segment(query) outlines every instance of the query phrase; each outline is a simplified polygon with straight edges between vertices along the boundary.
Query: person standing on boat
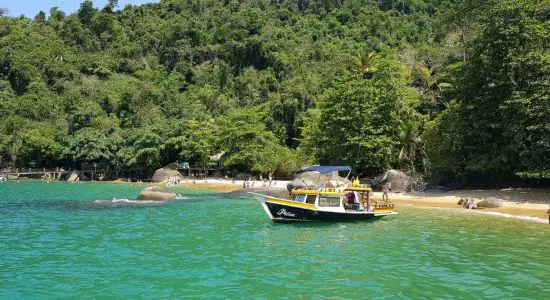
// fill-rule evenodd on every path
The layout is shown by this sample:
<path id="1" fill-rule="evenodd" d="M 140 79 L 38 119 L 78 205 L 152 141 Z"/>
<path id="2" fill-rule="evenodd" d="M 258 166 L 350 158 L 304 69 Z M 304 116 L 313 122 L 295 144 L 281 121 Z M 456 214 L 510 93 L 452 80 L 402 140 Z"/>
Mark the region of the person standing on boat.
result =
<path id="1" fill-rule="evenodd" d="M 383 184 L 382 189 L 383 194 L 382 196 L 382 200 L 388 202 L 389 200 L 389 195 L 388 195 L 391 190 L 391 182 L 385 182 L 387 183 Z"/>
<path id="2" fill-rule="evenodd" d="M 353 192 L 348 192 L 346 196 L 348 204 L 348 206 L 352 208 L 353 209 L 357 210 L 359 209 L 359 205 L 356 201 L 355 193 Z"/>

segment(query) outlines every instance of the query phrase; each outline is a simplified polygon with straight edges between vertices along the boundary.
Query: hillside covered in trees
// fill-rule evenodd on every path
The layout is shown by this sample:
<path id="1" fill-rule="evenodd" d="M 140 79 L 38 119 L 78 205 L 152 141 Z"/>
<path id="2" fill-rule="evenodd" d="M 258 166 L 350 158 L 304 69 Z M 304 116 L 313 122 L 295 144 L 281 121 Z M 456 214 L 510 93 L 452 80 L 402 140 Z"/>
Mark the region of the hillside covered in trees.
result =
<path id="1" fill-rule="evenodd" d="M 77 12 L 69 15 L 55 7 L 32 17 L 10 18 L 0 9 L 0 165 L 27 166 L 78 166 L 83 163 L 105 163 L 120 170 L 141 169 L 151 173 L 158 167 L 174 161 L 208 162 L 209 156 L 225 151 L 222 161 L 229 171 L 290 173 L 304 164 L 350 164 L 362 176 L 371 176 L 392 166 L 439 180 L 480 177 L 550 177 L 550 0 L 162 0 L 158 3 L 120 8 L 111 0 L 107 6 L 96 8 L 91 1 L 84 1 Z"/>

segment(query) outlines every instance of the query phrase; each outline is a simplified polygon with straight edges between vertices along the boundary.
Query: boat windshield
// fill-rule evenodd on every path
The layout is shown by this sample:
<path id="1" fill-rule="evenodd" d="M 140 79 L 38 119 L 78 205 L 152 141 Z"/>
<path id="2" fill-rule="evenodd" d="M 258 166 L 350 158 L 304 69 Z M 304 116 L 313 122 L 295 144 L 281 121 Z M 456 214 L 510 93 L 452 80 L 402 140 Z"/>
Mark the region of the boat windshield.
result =
<path id="1" fill-rule="evenodd" d="M 303 203 L 306 197 L 306 195 L 300 194 L 295 194 L 291 196 L 291 200 L 297 202 Z"/>
<path id="2" fill-rule="evenodd" d="M 306 199 L 306 203 L 311 204 L 315 204 L 315 203 L 317 196 L 318 195 L 307 195 Z"/>

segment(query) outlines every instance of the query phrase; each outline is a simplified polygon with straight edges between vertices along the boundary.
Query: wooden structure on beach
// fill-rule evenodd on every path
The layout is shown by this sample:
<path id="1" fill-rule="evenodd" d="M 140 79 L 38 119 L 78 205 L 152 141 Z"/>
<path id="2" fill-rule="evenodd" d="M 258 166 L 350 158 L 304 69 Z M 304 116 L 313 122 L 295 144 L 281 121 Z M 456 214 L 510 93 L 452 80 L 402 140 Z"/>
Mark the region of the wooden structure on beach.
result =
<path id="1" fill-rule="evenodd" d="M 98 174 L 105 175 L 105 170 L 98 169 L 94 170 L 66 170 L 62 168 L 49 169 L 45 168 L 16 168 L 14 169 L 4 169 L 1 173 L 9 179 L 16 179 L 21 177 L 28 178 L 47 178 L 55 180 L 59 180 L 65 177 L 69 177 L 73 174 L 77 174 L 79 176 L 83 175 L 87 177 L 94 178 Z"/>
<path id="2" fill-rule="evenodd" d="M 137 177 L 139 170 L 116 170 L 113 168 L 103 164 L 90 164 L 88 165 L 82 165 L 82 168 L 78 169 L 66 169 L 58 167 L 56 168 L 8 168 L 0 169 L 0 173 L 8 179 L 29 178 L 44 178 L 54 180 L 66 180 L 71 177 L 86 178 L 93 180 L 101 180 L 104 178 L 115 178 L 122 174 L 131 176 L 133 174 Z"/>
<path id="3" fill-rule="evenodd" d="M 206 164 L 198 165 L 200 164 L 192 165 L 187 165 L 185 166 L 177 164 L 171 164 L 166 167 L 168 167 L 177 170 L 182 176 L 195 177 L 207 177 L 215 172 L 220 172 L 223 170 L 218 165 Z"/>

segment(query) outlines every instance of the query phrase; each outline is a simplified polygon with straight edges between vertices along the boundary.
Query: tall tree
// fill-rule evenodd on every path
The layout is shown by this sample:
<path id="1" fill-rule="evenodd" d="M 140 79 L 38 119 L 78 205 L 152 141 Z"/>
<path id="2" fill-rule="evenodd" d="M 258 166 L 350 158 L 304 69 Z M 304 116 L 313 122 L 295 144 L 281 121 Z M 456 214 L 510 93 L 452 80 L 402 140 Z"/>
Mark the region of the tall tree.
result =
<path id="1" fill-rule="evenodd" d="M 548 81 L 550 77 L 550 55 L 548 48 L 550 41 L 550 24 L 547 17 L 550 13 L 550 7 L 546 1 L 528 0 L 519 1 L 503 0 L 495 3 L 483 16 L 484 29 L 475 44 L 472 55 L 465 68 L 461 97 L 465 122 L 470 125 L 471 130 L 465 132 L 465 147 L 469 152 L 467 169 L 476 172 L 510 172 L 550 169 L 550 158 L 547 150 L 550 145 L 550 132 L 546 125 L 550 120 L 550 106 L 548 88 Z"/>
<path id="2" fill-rule="evenodd" d="M 80 19 L 81 23 L 85 25 L 90 26 L 92 25 L 92 20 L 97 10 L 98 9 L 94 8 L 93 3 L 91 0 L 85 0 L 85 1 L 81 3 L 80 8 L 78 11 L 78 18 Z"/>
<path id="3" fill-rule="evenodd" d="M 400 147 L 400 137 L 404 119 L 404 92 L 405 82 L 400 78 L 399 65 L 389 59 L 380 59 L 375 66 L 378 71 L 371 79 L 345 79 L 330 90 L 322 104 L 318 135 L 316 141 L 320 156 L 320 162 L 326 164 L 348 164 L 367 174 L 382 171 L 391 166 L 397 161 Z"/>

